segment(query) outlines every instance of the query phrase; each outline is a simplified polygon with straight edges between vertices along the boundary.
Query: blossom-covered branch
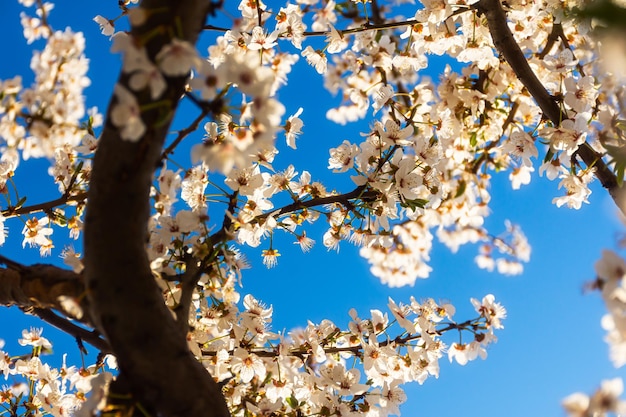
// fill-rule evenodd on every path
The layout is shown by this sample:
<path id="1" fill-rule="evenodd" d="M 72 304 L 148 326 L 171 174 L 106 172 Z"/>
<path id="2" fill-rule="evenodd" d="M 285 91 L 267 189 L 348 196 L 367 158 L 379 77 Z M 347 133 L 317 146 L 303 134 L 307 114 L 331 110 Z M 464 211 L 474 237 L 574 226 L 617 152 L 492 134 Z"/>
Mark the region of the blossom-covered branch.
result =
<path id="1" fill-rule="evenodd" d="M 505 13 L 499 0 L 481 0 L 473 6 L 485 15 L 494 44 L 498 50 L 502 54 L 517 76 L 528 90 L 549 120 L 556 126 L 560 126 L 563 121 L 569 119 L 568 114 L 560 108 L 554 97 L 549 94 L 544 86 L 532 70 L 509 28 Z M 622 213 L 626 214 L 626 194 L 623 188 L 618 183 L 616 176 L 606 165 L 602 159 L 602 155 L 595 151 L 588 143 L 584 141 L 578 149 L 577 153 L 585 163 L 593 172 L 610 194 Z"/>

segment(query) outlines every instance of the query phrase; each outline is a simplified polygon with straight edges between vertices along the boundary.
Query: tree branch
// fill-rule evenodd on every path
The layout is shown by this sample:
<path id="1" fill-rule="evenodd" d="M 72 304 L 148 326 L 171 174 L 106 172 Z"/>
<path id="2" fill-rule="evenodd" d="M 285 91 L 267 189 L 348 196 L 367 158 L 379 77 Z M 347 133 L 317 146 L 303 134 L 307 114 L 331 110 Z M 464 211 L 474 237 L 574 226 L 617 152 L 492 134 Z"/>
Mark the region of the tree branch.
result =
<path id="1" fill-rule="evenodd" d="M 85 275 L 92 314 L 98 328 L 105 336 L 118 360 L 119 367 L 133 394 L 149 414 L 170 417 L 228 416 L 229 412 L 219 387 L 207 371 L 188 350 L 186 336 L 165 304 L 151 271 L 145 248 L 150 207 L 149 194 L 155 170 L 160 161 L 162 148 L 180 98 L 184 92 L 187 77 L 170 77 L 157 109 L 147 90 L 136 94 L 146 132 L 137 142 L 124 141 L 110 119 L 111 105 L 94 160 L 85 219 Z M 151 60 L 174 36 L 194 44 L 211 6 L 209 0 L 144 0 L 140 7 L 146 11 L 147 20 L 139 27 L 132 27 L 131 35 L 144 46 Z M 128 86 L 128 75 L 122 73 L 119 80 L 122 85 Z"/>
<path id="2" fill-rule="evenodd" d="M 302 201 L 299 200 L 275 210 L 257 216 L 252 220 L 261 220 L 271 216 L 278 216 L 306 208 L 314 207 L 324 205 L 338 203 L 346 206 L 350 206 L 350 200 L 359 198 L 363 199 L 376 198 L 376 191 L 366 191 L 366 186 L 362 185 L 357 187 L 352 191 L 344 194 L 332 195 L 324 197 L 314 198 L 310 200 Z M 208 238 L 210 242 L 216 243 L 227 238 L 228 230 L 231 222 L 225 220 L 223 227 Z"/>
<path id="3" fill-rule="evenodd" d="M 83 202 L 87 196 L 87 192 L 82 192 L 74 195 L 65 194 L 57 199 L 46 202 L 34 204 L 29 206 L 15 207 L 9 207 L 1 212 L 4 217 L 7 218 L 38 212 L 46 212 L 56 207 L 64 205 L 70 202 Z"/>
<path id="4" fill-rule="evenodd" d="M 506 16 L 501 4 L 500 0 L 481 0 L 473 6 L 486 17 L 488 26 L 494 45 L 510 65 L 518 78 L 531 94 L 545 115 L 555 126 L 559 126 L 563 120 L 568 118 L 566 113 L 562 112 L 556 100 L 549 94 L 528 63 L 524 55 L 509 29 Z M 579 148 L 577 153 L 588 167 L 595 167 L 595 176 L 607 190 L 622 213 L 626 215 L 626 192 L 623 187 L 619 186 L 615 175 L 602 159 L 601 155 L 594 150 L 586 141 Z"/>
<path id="5" fill-rule="evenodd" d="M 105 340 L 101 338 L 99 333 L 93 330 L 88 330 L 79 326 L 56 314 L 51 309 L 33 308 L 28 310 L 25 312 L 35 315 L 44 321 L 72 336 L 81 341 L 86 342 L 99 349 L 102 354 L 112 353 L 110 346 Z"/>
<path id="6" fill-rule="evenodd" d="M 92 322 L 87 301 L 83 277 L 73 272 L 50 265 L 40 264 L 29 266 L 22 265 L 0 255 L 0 263 L 6 265 L 8 268 L 0 268 L 0 305 L 9 306 L 17 306 L 23 310 L 34 309 L 54 309 L 62 312 L 72 317 L 72 312 L 68 311 L 62 301 L 66 296 L 76 302 L 82 308 L 82 317 L 73 317 L 86 325 L 92 326 Z"/>

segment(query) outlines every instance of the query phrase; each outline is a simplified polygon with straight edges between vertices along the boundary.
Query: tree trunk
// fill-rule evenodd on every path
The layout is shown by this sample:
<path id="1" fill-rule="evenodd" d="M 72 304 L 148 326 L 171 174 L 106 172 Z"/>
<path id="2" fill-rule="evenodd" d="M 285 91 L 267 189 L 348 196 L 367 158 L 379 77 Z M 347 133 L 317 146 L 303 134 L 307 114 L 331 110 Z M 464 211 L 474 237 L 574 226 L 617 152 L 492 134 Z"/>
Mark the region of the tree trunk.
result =
<path id="1" fill-rule="evenodd" d="M 168 129 L 179 99 L 184 91 L 185 77 L 167 79 L 168 87 L 155 109 L 142 111 L 142 119 L 147 128 L 146 133 L 136 142 L 122 141 L 119 131 L 111 122 L 108 117 L 96 151 L 89 191 L 85 221 L 85 276 L 92 317 L 98 329 L 104 334 L 117 358 L 121 371 L 134 397 L 151 414 L 171 417 L 228 416 L 229 412 L 217 383 L 189 351 L 185 335 L 164 302 L 151 271 L 145 248 L 150 207 L 149 192 Z M 162 46 L 170 42 L 172 35 L 195 44 L 210 7 L 209 0 L 145 0 L 141 6 L 146 12 L 147 20 L 143 25 L 132 29 L 134 40 L 145 46 L 152 60 Z M 140 106 L 151 103 L 150 95 L 142 91 L 136 96 Z M 128 76 L 122 73 L 118 82 L 125 86 Z"/>

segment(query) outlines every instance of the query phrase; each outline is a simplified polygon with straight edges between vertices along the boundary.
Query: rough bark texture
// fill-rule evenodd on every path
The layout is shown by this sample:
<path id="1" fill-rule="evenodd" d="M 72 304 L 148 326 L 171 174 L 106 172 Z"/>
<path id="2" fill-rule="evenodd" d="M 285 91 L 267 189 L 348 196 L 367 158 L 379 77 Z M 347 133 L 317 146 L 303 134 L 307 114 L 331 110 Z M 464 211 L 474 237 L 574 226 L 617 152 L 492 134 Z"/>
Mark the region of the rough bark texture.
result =
<path id="1" fill-rule="evenodd" d="M 64 311 L 63 307 L 60 302 L 61 297 L 69 297 L 76 300 L 84 299 L 85 291 L 83 279 L 79 274 L 53 266 L 40 264 L 29 266 L 14 264 L 5 269 L 0 269 L 0 305 L 9 306 L 18 306 L 23 309 L 34 308 L 49 308 Z M 89 323 L 88 316 L 84 316 L 85 322 Z"/>
<path id="2" fill-rule="evenodd" d="M 172 417 L 225 416 L 229 413 L 219 387 L 208 373 L 189 351 L 185 335 L 164 303 L 151 271 L 144 246 L 147 240 L 147 223 L 150 211 L 149 191 L 173 113 L 184 90 L 185 78 L 168 79 L 168 89 L 159 102 L 165 103 L 141 114 L 147 127 L 146 134 L 136 143 L 122 140 L 116 128 L 108 120 L 101 136 L 95 157 L 89 192 L 85 222 L 85 277 L 94 321 L 99 330 L 105 335 L 117 358 L 122 373 L 135 397 L 150 414 Z M 204 23 L 210 4 L 207 0 L 146 0 L 140 6 L 147 11 L 148 20 L 140 28 L 133 28 L 133 36 L 144 42 L 151 59 L 174 36 L 194 43 Z M 140 106 L 150 103 L 149 95 L 137 96 Z M 126 79 L 123 73 L 119 82 L 125 85 Z"/>
<path id="3" fill-rule="evenodd" d="M 550 95 L 531 68 L 508 26 L 506 15 L 501 4 L 501 0 L 481 0 L 473 6 L 485 16 L 494 45 L 506 60 L 522 83 L 526 87 L 546 116 L 555 126 L 559 126 L 562 121 L 568 118 L 566 114 L 562 112 L 556 100 Z M 601 183 L 603 187 L 607 189 L 621 212 L 626 216 L 626 193 L 624 187 L 620 187 L 614 174 L 604 162 L 599 154 L 591 148 L 590 144 L 584 143 L 579 149 L 577 153 L 586 165 L 595 167 L 595 175 Z"/>

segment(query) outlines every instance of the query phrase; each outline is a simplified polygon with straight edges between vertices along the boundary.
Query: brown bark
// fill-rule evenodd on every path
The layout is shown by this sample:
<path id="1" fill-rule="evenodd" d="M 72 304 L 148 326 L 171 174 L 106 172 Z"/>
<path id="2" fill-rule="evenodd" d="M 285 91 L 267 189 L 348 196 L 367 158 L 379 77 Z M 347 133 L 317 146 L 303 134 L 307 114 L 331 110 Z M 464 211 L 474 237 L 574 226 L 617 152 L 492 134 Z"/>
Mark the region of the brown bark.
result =
<path id="1" fill-rule="evenodd" d="M 518 78 L 531 94 L 545 115 L 555 126 L 559 126 L 562 121 L 568 118 L 566 114 L 562 112 L 556 100 L 550 95 L 531 68 L 508 26 L 506 15 L 499 0 L 481 0 L 473 6 L 485 16 L 494 45 L 499 52 L 504 57 L 515 73 Z M 602 159 L 601 155 L 596 152 L 588 143 L 584 143 L 576 153 L 588 167 L 595 167 L 595 176 L 607 190 L 622 213 L 626 215 L 626 192 L 623 187 L 619 186 L 615 175 Z"/>
<path id="2" fill-rule="evenodd" d="M 61 311 L 65 311 L 60 301 L 62 297 L 68 297 L 78 301 L 85 298 L 85 290 L 83 278 L 74 272 L 49 265 L 38 264 L 30 266 L 25 266 L 14 263 L 10 263 L 6 269 L 0 269 L 0 305 L 9 306 L 17 306 L 22 309 L 37 308 L 55 309 Z M 89 324 L 88 310 L 81 320 Z"/>
<path id="3" fill-rule="evenodd" d="M 165 304 L 151 272 L 144 245 L 147 239 L 147 223 L 150 212 L 149 191 L 171 120 L 179 99 L 184 92 L 185 78 L 168 79 L 168 87 L 160 102 L 167 104 L 141 114 L 147 129 L 145 135 L 136 143 L 121 140 L 117 129 L 108 121 L 104 128 L 94 160 L 85 220 L 85 275 L 92 316 L 98 328 L 107 338 L 118 360 L 121 372 L 135 397 L 148 412 L 155 415 L 188 417 L 203 416 L 228 416 L 229 412 L 219 388 L 210 375 L 189 351 L 184 333 Z M 142 26 L 131 31 L 136 40 L 144 41 L 151 59 L 170 40 L 172 35 L 194 43 L 204 23 L 210 4 L 208 0 L 145 0 L 140 7 L 148 11 L 148 21 Z M 151 102 L 149 95 L 137 94 L 140 106 Z M 126 77 L 122 74 L 119 82 L 125 85 Z"/>

